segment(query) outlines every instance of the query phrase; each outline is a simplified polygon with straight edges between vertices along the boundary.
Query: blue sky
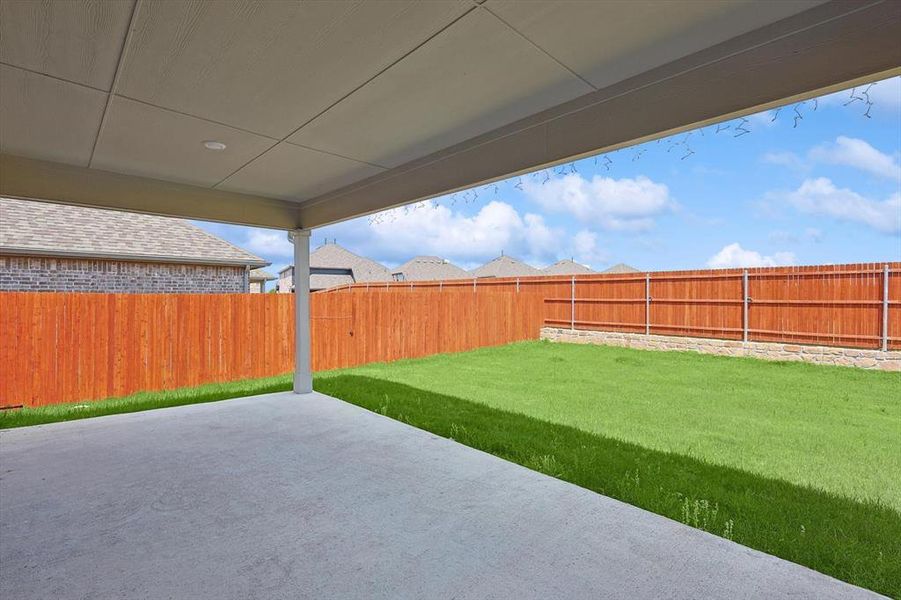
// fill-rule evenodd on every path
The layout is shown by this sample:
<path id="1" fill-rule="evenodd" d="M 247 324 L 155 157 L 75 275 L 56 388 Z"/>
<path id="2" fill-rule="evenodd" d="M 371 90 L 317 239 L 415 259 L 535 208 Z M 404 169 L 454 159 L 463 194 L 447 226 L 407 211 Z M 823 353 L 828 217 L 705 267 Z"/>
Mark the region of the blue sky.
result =
<path id="1" fill-rule="evenodd" d="M 870 106 L 860 88 L 843 92 L 755 116 L 656 141 L 503 182 L 315 230 L 312 247 L 333 239 L 353 251 L 393 267 L 418 254 L 439 255 L 469 269 L 504 252 L 539 267 L 567 257 L 600 270 L 620 261 L 644 270 L 901 260 L 901 77 L 869 87 Z M 291 247 L 282 231 L 197 222 L 202 227 L 273 262 L 273 271 L 291 262 Z"/>

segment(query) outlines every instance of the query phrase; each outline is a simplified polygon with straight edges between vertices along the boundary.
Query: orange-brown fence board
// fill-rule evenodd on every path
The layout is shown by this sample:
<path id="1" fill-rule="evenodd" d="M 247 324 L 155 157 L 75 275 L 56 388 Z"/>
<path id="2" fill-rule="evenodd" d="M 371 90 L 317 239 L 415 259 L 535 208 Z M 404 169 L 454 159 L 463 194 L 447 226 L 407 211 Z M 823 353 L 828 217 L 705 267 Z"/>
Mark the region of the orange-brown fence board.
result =
<path id="1" fill-rule="evenodd" d="M 386 289 L 382 285 L 377 289 L 356 288 L 338 293 L 313 294 L 311 298 L 312 362 L 314 371 L 351 366 L 373 362 L 419 357 L 442 352 L 454 352 L 537 337 L 543 320 L 541 297 L 507 291 L 499 293 L 458 289 L 454 286 L 440 290 L 431 286 L 420 288 L 399 287 Z"/>
<path id="2" fill-rule="evenodd" d="M 743 271 L 739 269 L 606 275 L 586 275 L 357 285 L 311 294 L 312 367 L 315 371 L 450 352 L 537 338 L 542 325 L 741 340 L 746 328 L 749 340 L 876 348 L 881 347 L 885 269 L 883 264 L 748 269 L 748 317 L 745 325 Z M 33 406 L 120 396 L 143 390 L 159 390 L 273 375 L 292 371 L 294 354 L 294 297 L 288 294 L 117 294 L 2 292 L 0 296 L 0 406 Z M 901 263 L 889 263 L 888 348 L 901 349 Z"/>
<path id="3" fill-rule="evenodd" d="M 159 390 L 279 374 L 290 370 L 293 359 L 293 304 L 290 296 L 236 294 L 204 295 L 50 293 L 0 292 L 0 406 L 35 406 L 119 396 L 143 390 Z"/>

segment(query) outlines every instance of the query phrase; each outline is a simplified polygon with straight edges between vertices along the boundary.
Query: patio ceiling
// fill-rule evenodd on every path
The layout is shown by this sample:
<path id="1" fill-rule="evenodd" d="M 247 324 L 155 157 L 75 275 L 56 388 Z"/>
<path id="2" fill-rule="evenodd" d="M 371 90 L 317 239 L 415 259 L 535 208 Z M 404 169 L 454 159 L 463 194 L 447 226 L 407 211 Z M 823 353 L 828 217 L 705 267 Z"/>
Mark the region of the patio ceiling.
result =
<path id="1" fill-rule="evenodd" d="M 748 0 L 611 1 L 489 0 L 314 2 L 38 2 L 3 0 L 0 17 L 0 195 L 289 229 L 314 227 L 482 183 L 766 107 L 898 73 L 901 62 L 901 3 L 889 0 L 752 2 Z M 224 142 L 224 151 L 206 150 L 204 141 Z"/>

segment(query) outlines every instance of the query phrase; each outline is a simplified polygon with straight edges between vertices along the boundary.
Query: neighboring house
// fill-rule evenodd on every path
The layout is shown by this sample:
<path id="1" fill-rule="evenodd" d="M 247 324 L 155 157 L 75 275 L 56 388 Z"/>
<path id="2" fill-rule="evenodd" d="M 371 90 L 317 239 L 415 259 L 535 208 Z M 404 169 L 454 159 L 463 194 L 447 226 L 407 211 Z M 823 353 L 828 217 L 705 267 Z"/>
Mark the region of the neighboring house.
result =
<path id="1" fill-rule="evenodd" d="M 601 273 L 606 274 L 622 274 L 639 273 L 640 271 L 629 265 L 623 263 L 619 263 L 605 270 L 601 271 Z"/>
<path id="2" fill-rule="evenodd" d="M 568 275 L 591 274 L 596 272 L 584 265 L 577 263 L 573 260 L 569 259 L 563 259 L 541 270 L 543 275 Z"/>
<path id="3" fill-rule="evenodd" d="M 336 243 L 325 243 L 310 254 L 310 290 L 315 291 L 354 283 L 377 282 L 386 282 L 392 280 L 391 273 L 386 267 L 375 261 L 355 254 Z M 294 269 L 292 264 L 279 271 L 278 292 L 283 293 L 289 293 L 294 291 Z"/>
<path id="4" fill-rule="evenodd" d="M 270 273 L 262 269 L 258 268 L 259 269 L 254 269 L 249 272 L 249 291 L 252 293 L 265 293 L 266 282 L 271 281 L 276 279 L 276 277 Z"/>
<path id="5" fill-rule="evenodd" d="M 293 276 L 294 269 L 293 265 L 288 265 L 280 270 L 277 277 L 276 290 L 279 293 L 291 293 L 294 291 Z"/>
<path id="6" fill-rule="evenodd" d="M 480 278 L 489 277 L 516 277 L 542 275 L 541 271 L 523 262 L 508 256 L 502 255 L 471 271 L 469 275 Z"/>
<path id="7" fill-rule="evenodd" d="M 473 277 L 463 269 L 442 258 L 435 256 L 417 256 L 392 271 L 392 278 L 396 281 L 425 281 L 448 280 L 469 278 Z"/>
<path id="8" fill-rule="evenodd" d="M 0 291 L 49 291 L 147 293 L 237 293 L 250 291 L 249 273 L 252 269 L 267 266 L 268 262 L 213 235 L 182 219 L 42 202 L 0 198 Z"/>

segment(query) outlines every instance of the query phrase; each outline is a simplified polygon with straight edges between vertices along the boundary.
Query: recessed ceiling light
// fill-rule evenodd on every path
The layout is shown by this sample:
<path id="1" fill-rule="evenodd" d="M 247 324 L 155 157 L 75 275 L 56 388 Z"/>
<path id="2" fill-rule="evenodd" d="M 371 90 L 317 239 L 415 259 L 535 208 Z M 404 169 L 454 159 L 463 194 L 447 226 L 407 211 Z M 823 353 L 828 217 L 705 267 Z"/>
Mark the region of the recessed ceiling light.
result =
<path id="1" fill-rule="evenodd" d="M 226 149 L 226 144 L 218 141 L 214 141 L 210 140 L 211 141 L 204 141 L 203 144 L 206 149 L 217 151 L 221 151 Z"/>

